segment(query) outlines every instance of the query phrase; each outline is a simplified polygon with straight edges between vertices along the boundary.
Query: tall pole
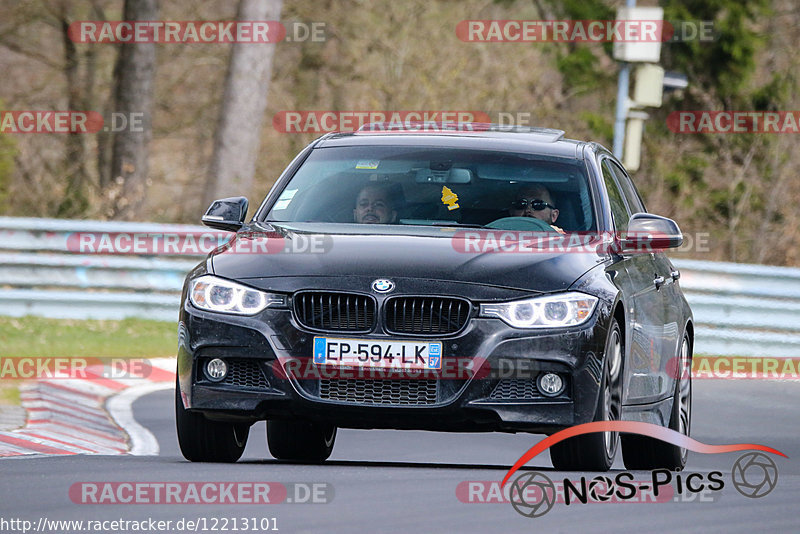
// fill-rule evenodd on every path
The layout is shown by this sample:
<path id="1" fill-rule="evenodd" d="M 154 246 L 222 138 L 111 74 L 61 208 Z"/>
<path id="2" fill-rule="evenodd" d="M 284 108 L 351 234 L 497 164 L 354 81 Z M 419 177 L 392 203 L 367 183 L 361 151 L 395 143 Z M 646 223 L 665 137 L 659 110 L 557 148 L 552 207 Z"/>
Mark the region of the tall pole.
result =
<path id="1" fill-rule="evenodd" d="M 613 150 L 614 157 L 622 159 L 625 136 L 626 118 L 628 110 L 629 79 L 630 73 L 630 65 L 627 61 L 622 63 L 619 75 L 614 129 Z M 626 7 L 636 7 L 636 0 L 626 0 Z"/>
<path id="2" fill-rule="evenodd" d="M 630 63 L 623 62 L 619 73 L 615 120 L 614 128 L 613 153 L 616 158 L 622 160 L 626 123 L 626 118 L 628 110 L 628 103 Z"/>

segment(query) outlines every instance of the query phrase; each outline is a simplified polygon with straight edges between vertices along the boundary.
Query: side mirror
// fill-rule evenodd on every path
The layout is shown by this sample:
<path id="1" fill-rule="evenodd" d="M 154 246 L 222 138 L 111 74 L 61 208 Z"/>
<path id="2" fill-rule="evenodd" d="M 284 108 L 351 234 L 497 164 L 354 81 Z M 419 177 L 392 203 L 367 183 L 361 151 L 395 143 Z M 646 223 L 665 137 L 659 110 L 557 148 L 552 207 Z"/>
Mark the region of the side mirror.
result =
<path id="1" fill-rule="evenodd" d="M 629 222 L 627 232 L 621 236 L 620 243 L 622 251 L 648 252 L 680 247 L 684 241 L 681 231 L 676 222 L 668 218 L 646 213 L 637 213 L 632 216 Z"/>
<path id="2" fill-rule="evenodd" d="M 203 224 L 209 227 L 229 231 L 237 231 L 244 225 L 244 221 L 248 208 L 248 201 L 246 197 L 232 197 L 213 201 L 208 209 L 202 219 Z"/>

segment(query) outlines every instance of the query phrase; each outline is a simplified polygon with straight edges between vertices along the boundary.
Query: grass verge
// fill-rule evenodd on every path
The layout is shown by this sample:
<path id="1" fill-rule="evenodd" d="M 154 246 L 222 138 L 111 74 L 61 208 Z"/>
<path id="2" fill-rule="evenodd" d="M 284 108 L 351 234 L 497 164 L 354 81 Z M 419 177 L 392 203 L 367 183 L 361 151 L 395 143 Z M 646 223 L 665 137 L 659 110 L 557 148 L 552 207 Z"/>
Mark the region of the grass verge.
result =
<path id="1" fill-rule="evenodd" d="M 17 384 L 7 383 L 0 383 L 0 406 L 7 405 L 20 405 L 20 394 Z"/>
<path id="2" fill-rule="evenodd" d="M 122 358 L 161 357 L 175 356 L 177 344 L 177 323 L 142 319 L 108 320 L 62 320 L 27 316 L 22 318 L 0 317 L 0 358 L 14 357 L 27 358 L 69 358 L 73 357 Z M 3 380 L 0 375 L 0 406 L 20 405 L 19 387 L 23 381 L 17 380 Z"/>
<path id="3" fill-rule="evenodd" d="M 137 319 L 113 320 L 62 320 L 28 316 L 20 318 L 0 317 L 0 357 L 156 357 L 175 356 L 177 344 L 177 323 L 171 322 Z"/>

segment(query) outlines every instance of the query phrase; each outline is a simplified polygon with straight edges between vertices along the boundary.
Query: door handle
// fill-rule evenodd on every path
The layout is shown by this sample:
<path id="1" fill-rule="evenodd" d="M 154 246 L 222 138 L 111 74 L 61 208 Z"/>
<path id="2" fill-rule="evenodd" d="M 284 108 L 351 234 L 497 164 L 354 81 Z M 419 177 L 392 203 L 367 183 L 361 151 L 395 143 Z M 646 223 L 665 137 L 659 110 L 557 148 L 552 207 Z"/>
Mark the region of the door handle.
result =
<path id="1" fill-rule="evenodd" d="M 657 276 L 653 281 L 657 290 L 664 284 L 665 280 L 666 279 L 662 276 Z"/>
<path id="2" fill-rule="evenodd" d="M 679 270 L 675 270 L 670 273 L 673 280 L 676 281 L 680 278 L 681 274 Z"/>

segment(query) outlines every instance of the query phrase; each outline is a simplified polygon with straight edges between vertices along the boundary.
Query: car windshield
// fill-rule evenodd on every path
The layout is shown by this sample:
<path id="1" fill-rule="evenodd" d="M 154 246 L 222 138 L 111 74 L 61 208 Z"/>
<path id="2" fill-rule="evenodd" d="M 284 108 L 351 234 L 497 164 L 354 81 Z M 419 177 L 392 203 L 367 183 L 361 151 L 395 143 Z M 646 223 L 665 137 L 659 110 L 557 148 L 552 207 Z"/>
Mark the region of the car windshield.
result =
<path id="1" fill-rule="evenodd" d="M 268 222 L 298 222 L 487 227 L 515 230 L 550 230 L 550 224 L 568 232 L 595 230 L 592 203 L 583 162 L 571 159 L 505 152 L 417 147 L 358 146 L 318 148 L 313 151 L 283 189 L 266 216 Z M 537 222 L 533 218 L 547 221 L 544 225 Z M 555 220 L 549 219 L 555 209 Z"/>

